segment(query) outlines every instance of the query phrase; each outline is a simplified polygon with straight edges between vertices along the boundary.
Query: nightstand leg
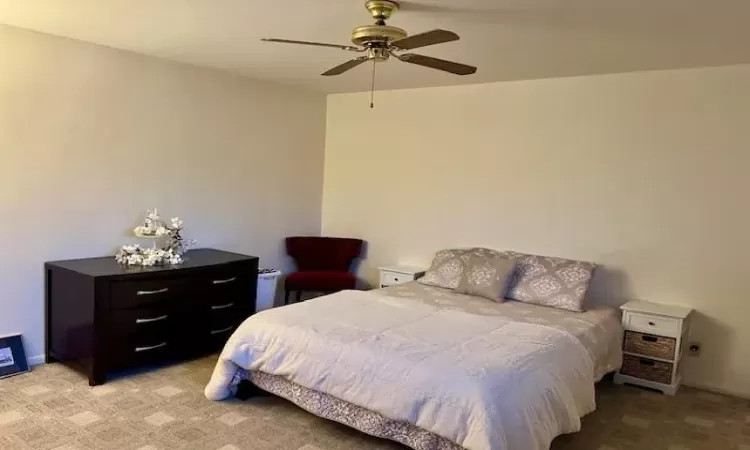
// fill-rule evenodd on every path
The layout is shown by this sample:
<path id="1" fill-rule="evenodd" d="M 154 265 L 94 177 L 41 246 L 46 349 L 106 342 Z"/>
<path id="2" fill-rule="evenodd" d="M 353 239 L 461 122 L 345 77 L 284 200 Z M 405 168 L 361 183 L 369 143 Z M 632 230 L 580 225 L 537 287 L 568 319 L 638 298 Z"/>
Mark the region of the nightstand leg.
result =
<path id="1" fill-rule="evenodd" d="M 675 396 L 679 388 L 679 385 L 673 385 L 675 386 L 670 386 L 663 389 L 662 388 L 662 392 L 666 395 L 673 396 Z"/>

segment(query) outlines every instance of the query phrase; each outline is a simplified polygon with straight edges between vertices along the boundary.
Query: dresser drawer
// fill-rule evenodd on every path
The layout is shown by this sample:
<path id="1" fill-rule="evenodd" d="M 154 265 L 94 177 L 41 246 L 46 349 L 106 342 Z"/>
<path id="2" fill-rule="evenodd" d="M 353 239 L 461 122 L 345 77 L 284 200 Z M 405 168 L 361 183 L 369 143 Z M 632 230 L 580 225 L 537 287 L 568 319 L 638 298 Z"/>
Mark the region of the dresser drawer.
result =
<path id="1" fill-rule="evenodd" d="M 235 328 L 252 314 L 252 310 L 245 304 L 234 304 L 230 307 L 213 306 L 210 308 L 217 308 L 210 311 L 208 317 L 209 331 L 213 331 L 223 329 L 229 326 Z"/>
<path id="2" fill-rule="evenodd" d="M 110 317 L 108 331 L 111 336 L 118 338 L 128 338 L 135 335 L 143 335 L 145 336 L 156 335 L 166 336 L 173 327 L 178 319 L 170 303 L 166 301 L 162 301 L 138 308 L 124 309 L 113 311 Z"/>
<path id="3" fill-rule="evenodd" d="M 201 340 L 200 345 L 204 348 L 204 352 L 207 353 L 217 352 L 222 350 L 228 340 L 236 330 L 239 324 L 235 326 L 230 325 L 209 329 Z"/>
<path id="4" fill-rule="evenodd" d="M 252 303 L 257 285 L 257 268 L 246 265 L 228 265 L 208 272 L 200 278 L 201 288 L 201 292 L 209 305 L 223 307 L 232 303 L 238 304 L 242 302 Z"/>
<path id="5" fill-rule="evenodd" d="M 214 338 L 218 337 L 226 340 L 238 327 L 241 322 L 229 321 L 224 323 L 216 323 L 209 327 L 207 331 L 207 336 Z"/>
<path id="6" fill-rule="evenodd" d="M 624 351 L 642 355 L 674 360 L 676 359 L 676 338 L 658 336 L 632 331 L 625 331 Z"/>
<path id="7" fill-rule="evenodd" d="M 149 338 L 139 337 L 122 340 L 112 346 L 108 355 L 109 362 L 108 367 L 109 370 L 117 370 L 151 364 L 181 357 L 181 351 L 177 346 L 177 341 L 167 336 L 162 337 L 154 336 Z"/>
<path id="8" fill-rule="evenodd" d="M 620 373 L 645 380 L 666 384 L 672 383 L 672 376 L 673 364 L 627 354 L 623 356 L 623 364 Z"/>
<path id="9" fill-rule="evenodd" d="M 673 337 L 679 337 L 680 333 L 680 320 L 672 318 L 641 314 L 628 312 L 625 326 L 627 329 L 644 333 Z"/>
<path id="10" fill-rule="evenodd" d="M 113 282 L 111 288 L 111 305 L 113 309 L 133 308 L 154 303 L 163 302 L 180 296 L 180 291 L 184 292 L 189 291 L 190 278 L 156 278 L 151 279 Z"/>

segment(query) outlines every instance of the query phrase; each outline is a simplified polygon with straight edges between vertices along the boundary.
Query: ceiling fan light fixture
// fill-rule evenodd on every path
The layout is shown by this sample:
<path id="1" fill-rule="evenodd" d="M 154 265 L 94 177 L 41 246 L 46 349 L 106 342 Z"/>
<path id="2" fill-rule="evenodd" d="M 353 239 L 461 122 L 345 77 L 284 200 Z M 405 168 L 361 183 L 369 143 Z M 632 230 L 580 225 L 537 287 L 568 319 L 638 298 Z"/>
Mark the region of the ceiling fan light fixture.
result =
<path id="1" fill-rule="evenodd" d="M 384 62 L 389 59 L 391 55 L 390 51 L 387 48 L 383 47 L 381 48 L 371 48 L 367 51 L 369 59 L 370 59 L 376 62 Z"/>

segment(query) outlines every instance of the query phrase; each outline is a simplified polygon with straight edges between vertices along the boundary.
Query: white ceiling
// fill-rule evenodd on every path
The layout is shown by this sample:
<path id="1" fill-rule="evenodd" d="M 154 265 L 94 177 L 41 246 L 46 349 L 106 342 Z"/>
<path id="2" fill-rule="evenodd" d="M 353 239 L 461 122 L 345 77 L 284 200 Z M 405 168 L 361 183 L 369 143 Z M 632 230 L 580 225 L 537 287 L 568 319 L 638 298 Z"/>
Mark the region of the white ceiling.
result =
<path id="1" fill-rule="evenodd" d="M 404 28 L 411 34 L 438 28 L 455 31 L 462 37 L 461 41 L 424 48 L 415 52 L 479 66 L 477 75 L 460 77 L 392 60 L 378 66 L 378 88 L 389 89 L 646 70 L 750 63 L 750 0 L 412 0 L 402 2 L 402 8 L 388 24 Z M 222 69 L 258 78 L 297 85 L 323 92 L 348 92 L 369 90 L 370 75 L 366 65 L 338 77 L 324 78 L 318 74 L 352 57 L 352 53 L 332 49 L 265 43 L 258 41 L 262 36 L 347 44 L 352 28 L 372 21 L 360 0 L 0 0 L 0 23 L 188 63 Z"/>

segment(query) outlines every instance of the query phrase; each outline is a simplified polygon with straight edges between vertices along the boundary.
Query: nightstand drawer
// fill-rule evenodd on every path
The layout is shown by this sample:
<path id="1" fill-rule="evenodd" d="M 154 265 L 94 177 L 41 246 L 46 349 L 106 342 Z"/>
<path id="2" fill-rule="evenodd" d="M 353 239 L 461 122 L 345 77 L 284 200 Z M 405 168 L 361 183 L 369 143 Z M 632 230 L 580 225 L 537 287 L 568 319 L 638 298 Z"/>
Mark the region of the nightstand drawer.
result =
<path id="1" fill-rule="evenodd" d="M 673 364 L 649 359 L 631 355 L 624 355 L 623 360 L 623 365 L 619 373 L 645 380 L 652 381 L 664 384 L 671 384 L 672 380 L 672 374 Z"/>
<path id="2" fill-rule="evenodd" d="M 388 286 L 405 283 L 406 282 L 413 281 L 414 278 L 413 275 L 403 274 L 391 272 L 383 272 L 381 276 L 381 285 Z"/>
<path id="3" fill-rule="evenodd" d="M 646 356 L 650 356 L 665 359 L 676 360 L 676 338 L 658 336 L 631 331 L 625 331 L 624 351 Z"/>
<path id="4" fill-rule="evenodd" d="M 650 334 L 654 334 L 662 336 L 679 337 L 681 331 L 680 326 L 680 320 L 672 318 L 628 312 L 625 327 L 630 330 L 637 331 Z"/>

